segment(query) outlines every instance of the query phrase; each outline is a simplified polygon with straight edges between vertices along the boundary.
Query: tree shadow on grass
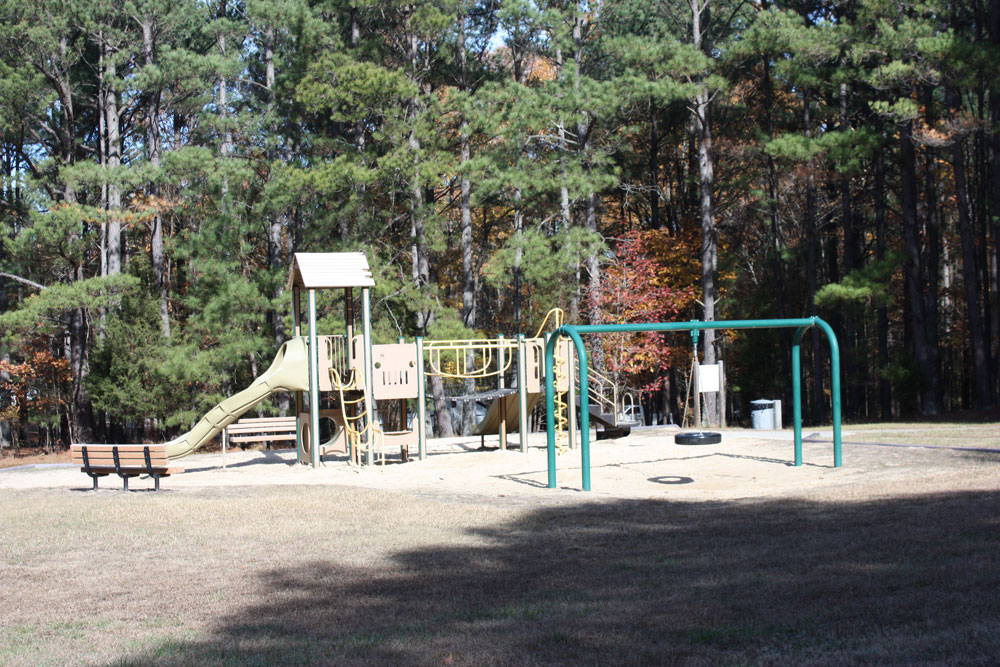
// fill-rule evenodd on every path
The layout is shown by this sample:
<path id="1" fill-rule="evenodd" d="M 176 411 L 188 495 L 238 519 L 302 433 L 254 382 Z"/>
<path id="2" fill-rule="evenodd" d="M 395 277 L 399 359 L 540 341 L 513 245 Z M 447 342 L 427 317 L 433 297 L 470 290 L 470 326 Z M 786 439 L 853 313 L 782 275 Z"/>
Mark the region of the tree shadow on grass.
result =
<path id="1" fill-rule="evenodd" d="M 434 664 L 559 665 L 658 664 L 996 664 L 1000 655 L 1000 492 L 970 492 L 851 503 L 788 501 L 677 503 L 661 501 L 624 501 L 539 509 L 475 535 L 478 545 L 417 548 L 395 554 L 392 568 L 367 567 L 364 552 L 353 562 L 306 562 L 268 572 L 257 603 L 221 620 L 209 641 L 171 642 L 133 660 L 138 664 Z"/>

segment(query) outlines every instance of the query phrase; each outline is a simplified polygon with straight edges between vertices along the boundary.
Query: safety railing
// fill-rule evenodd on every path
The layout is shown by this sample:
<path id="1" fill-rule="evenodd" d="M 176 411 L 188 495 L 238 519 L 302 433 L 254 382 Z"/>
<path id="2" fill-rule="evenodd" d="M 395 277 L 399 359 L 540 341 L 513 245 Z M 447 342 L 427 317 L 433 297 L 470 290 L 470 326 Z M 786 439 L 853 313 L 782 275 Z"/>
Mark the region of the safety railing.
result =
<path id="1" fill-rule="evenodd" d="M 338 377 L 346 377 L 350 374 L 351 366 L 348 354 L 348 344 L 347 337 L 343 335 L 325 335 L 317 337 L 318 341 L 319 349 L 325 356 L 325 364 L 321 362 L 321 367 L 328 368 L 336 371 Z"/>
<path id="2" fill-rule="evenodd" d="M 517 343 L 516 339 L 494 338 L 496 339 L 481 339 L 434 341 L 423 341 L 424 351 L 427 356 L 427 375 L 445 378 L 472 379 L 492 377 L 507 373 L 512 366 L 516 353 Z"/>
<path id="3" fill-rule="evenodd" d="M 588 392 L 589 402 L 605 415 L 611 415 L 615 426 L 625 423 L 634 423 L 635 407 L 638 403 L 636 393 L 631 389 L 623 386 L 607 375 L 592 368 L 588 371 Z M 579 396 L 580 386 L 580 375 L 574 374 L 574 381 L 575 388 Z"/>

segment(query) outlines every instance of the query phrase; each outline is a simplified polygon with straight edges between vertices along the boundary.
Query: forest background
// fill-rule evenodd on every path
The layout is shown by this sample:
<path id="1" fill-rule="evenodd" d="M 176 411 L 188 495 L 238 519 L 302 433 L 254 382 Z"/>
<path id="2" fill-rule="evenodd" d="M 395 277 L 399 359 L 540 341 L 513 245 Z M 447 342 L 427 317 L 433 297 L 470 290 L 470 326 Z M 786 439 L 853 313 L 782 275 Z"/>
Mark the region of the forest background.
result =
<path id="1" fill-rule="evenodd" d="M 845 417 L 865 420 L 993 408 L 998 397 L 1000 338 L 1000 0 L 955 2 L 666 0 L 583 2 L 532 0 L 0 0 L 0 445 L 168 438 L 262 371 L 290 330 L 290 295 L 283 289 L 292 252 L 365 251 L 376 276 L 373 315 L 376 341 L 532 333 L 549 307 L 564 307 L 574 323 L 821 316 L 835 326 L 844 356 Z M 605 337 L 595 357 L 611 373 L 646 392 L 649 407 L 679 418 L 691 361 L 690 337 Z M 788 395 L 788 336 L 780 331 L 702 336 L 702 362 L 724 359 L 737 411 L 747 399 Z M 829 382 L 825 347 L 814 337 L 806 362 L 809 419 L 821 421 Z M 323 329 L 339 331 L 340 306 L 320 302 Z"/>

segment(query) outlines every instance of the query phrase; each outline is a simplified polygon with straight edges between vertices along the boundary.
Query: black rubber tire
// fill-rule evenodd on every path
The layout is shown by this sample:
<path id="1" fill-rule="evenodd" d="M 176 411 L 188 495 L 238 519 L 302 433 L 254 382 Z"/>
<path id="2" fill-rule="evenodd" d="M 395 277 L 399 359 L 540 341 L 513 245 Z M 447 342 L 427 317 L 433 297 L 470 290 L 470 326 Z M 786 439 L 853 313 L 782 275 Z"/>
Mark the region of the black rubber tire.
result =
<path id="1" fill-rule="evenodd" d="M 676 444 L 685 445 L 701 445 L 720 444 L 722 438 L 721 433 L 715 432 L 685 432 L 676 434 L 674 438 Z"/>

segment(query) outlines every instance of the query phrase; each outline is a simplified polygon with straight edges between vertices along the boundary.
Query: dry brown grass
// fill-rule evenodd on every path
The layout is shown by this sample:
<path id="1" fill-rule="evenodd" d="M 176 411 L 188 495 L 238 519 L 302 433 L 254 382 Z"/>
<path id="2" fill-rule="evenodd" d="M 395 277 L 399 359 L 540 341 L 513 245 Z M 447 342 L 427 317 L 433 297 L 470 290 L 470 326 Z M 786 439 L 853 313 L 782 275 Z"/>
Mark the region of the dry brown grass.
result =
<path id="1" fill-rule="evenodd" d="M 929 446 L 934 447 L 981 448 L 1000 450 L 1000 424 L 979 424 L 942 423 L 933 425 L 923 424 L 877 424 L 845 427 L 857 432 L 848 436 L 844 440 L 882 443 Z"/>
<path id="2" fill-rule="evenodd" d="M 472 505 L 355 488 L 317 487 L 258 487 L 149 493 L 38 491 L 0 491 L 0 664 L 196 665 L 205 664 L 597 664 L 996 664 L 1000 658 L 1000 491 L 971 491 L 857 500 L 824 498 L 725 502 L 606 501 L 544 507 Z"/>

